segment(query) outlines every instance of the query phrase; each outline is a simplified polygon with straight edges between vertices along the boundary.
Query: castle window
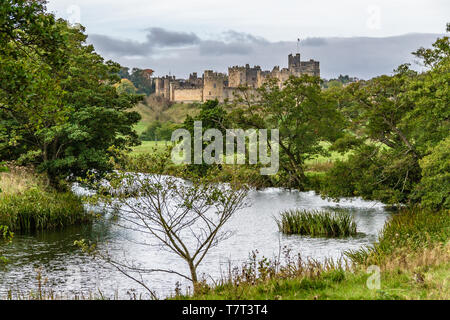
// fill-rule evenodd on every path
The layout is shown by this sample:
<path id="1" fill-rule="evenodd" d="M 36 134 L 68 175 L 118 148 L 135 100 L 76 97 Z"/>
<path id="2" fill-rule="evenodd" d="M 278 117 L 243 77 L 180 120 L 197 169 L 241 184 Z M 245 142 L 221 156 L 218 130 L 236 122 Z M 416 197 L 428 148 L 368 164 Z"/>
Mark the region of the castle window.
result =
<path id="1" fill-rule="evenodd" d="M 214 88 L 216 88 L 216 84 L 214 84 Z"/>
<path id="2" fill-rule="evenodd" d="M 209 92 L 209 95 L 211 95 L 211 92 Z"/>

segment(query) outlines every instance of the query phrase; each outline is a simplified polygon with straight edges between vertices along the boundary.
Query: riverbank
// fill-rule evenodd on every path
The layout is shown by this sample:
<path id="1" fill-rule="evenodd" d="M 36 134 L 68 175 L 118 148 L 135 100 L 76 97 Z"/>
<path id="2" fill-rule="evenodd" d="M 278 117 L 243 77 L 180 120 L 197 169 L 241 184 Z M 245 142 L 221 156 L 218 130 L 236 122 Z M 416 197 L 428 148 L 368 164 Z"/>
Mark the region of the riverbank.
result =
<path id="1" fill-rule="evenodd" d="M 334 299 L 450 299 L 450 242 L 450 211 L 433 212 L 417 209 L 413 210 L 405 210 L 394 216 L 385 226 L 378 241 L 371 247 L 348 253 L 346 262 L 320 264 L 314 261 L 304 261 L 299 258 L 291 260 L 284 266 L 279 266 L 276 262 L 265 259 L 246 264 L 238 270 L 231 271 L 228 277 L 211 288 L 204 284 L 200 293 L 192 296 L 178 295 L 173 299 L 204 299 L 209 300 L 228 299 L 232 300 L 247 299 L 251 300 Z"/>
<path id="2" fill-rule="evenodd" d="M 38 230 L 55 229 L 60 229 L 67 226 L 85 223 L 92 221 L 93 216 L 84 209 L 81 199 L 69 191 L 65 192 L 61 192 L 56 190 L 49 185 L 48 181 L 44 175 L 37 174 L 33 169 L 21 167 L 10 167 L 7 172 L 0 173 L 0 188 L 2 191 L 0 194 L 0 225 L 8 227 L 8 230 L 15 232 L 30 232 Z"/>

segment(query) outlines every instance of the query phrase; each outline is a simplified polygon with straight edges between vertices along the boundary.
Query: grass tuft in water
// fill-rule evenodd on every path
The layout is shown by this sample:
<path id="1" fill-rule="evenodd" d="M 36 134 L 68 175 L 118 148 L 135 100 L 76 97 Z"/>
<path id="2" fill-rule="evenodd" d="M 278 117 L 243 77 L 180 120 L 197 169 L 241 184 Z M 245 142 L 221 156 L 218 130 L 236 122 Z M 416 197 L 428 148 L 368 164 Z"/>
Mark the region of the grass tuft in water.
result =
<path id="1" fill-rule="evenodd" d="M 357 231 L 356 224 L 352 214 L 348 212 L 340 212 L 314 211 L 291 209 L 282 212 L 276 221 L 280 232 L 290 235 L 294 234 L 303 235 L 307 235 L 315 237 L 343 237 L 356 235 Z"/>

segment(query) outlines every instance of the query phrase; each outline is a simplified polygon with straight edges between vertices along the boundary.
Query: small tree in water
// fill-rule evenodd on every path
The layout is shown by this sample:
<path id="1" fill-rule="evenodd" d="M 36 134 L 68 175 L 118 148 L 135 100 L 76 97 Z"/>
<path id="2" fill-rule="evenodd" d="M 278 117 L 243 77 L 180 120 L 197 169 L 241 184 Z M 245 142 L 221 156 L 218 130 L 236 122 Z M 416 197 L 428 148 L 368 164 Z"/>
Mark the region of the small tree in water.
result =
<path id="1" fill-rule="evenodd" d="M 163 272 L 175 274 L 191 281 L 195 292 L 198 288 L 199 280 L 197 270 L 211 248 L 216 246 L 232 234 L 223 230 L 224 225 L 237 211 L 245 206 L 245 199 L 248 193 L 248 188 L 238 183 L 219 184 L 207 178 L 195 178 L 191 181 L 187 181 L 167 175 L 123 172 L 116 172 L 108 176 L 107 185 L 103 184 L 97 188 L 97 193 L 94 197 L 95 201 L 103 201 L 119 209 L 119 216 L 118 223 L 121 227 L 136 231 L 149 237 L 145 245 L 151 246 L 158 245 L 163 249 L 175 254 L 184 260 L 189 268 L 189 274 L 184 274 L 176 270 L 168 269 L 137 268 L 134 264 L 115 260 L 106 252 L 90 247 L 83 241 L 78 242 L 82 247 L 113 266 L 128 277 L 133 279 L 142 285 L 153 295 L 151 291 L 146 285 L 142 277 L 138 278 L 133 276 L 134 273 L 142 274 L 156 272 Z M 141 171 L 154 171 L 158 164 L 164 165 L 165 159 L 156 159 L 144 161 L 151 167 L 142 168 Z M 165 171 L 160 168 L 156 172 Z"/>

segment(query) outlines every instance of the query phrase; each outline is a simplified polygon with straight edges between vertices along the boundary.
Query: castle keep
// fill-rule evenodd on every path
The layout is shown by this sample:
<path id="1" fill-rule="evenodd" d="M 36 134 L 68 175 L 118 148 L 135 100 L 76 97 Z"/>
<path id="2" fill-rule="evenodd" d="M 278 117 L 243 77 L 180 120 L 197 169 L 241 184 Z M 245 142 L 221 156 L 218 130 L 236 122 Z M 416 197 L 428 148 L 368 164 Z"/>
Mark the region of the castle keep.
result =
<path id="1" fill-rule="evenodd" d="M 239 86 L 247 86 L 253 89 L 259 88 L 267 79 L 272 78 L 279 80 L 280 86 L 291 76 L 300 76 L 303 74 L 320 77 L 320 71 L 319 62 L 314 60 L 306 61 L 301 61 L 299 52 L 295 56 L 291 54 L 288 57 L 288 68 L 282 68 L 275 66 L 272 71 L 263 71 L 259 66 L 249 67 L 251 65 L 228 67 L 228 75 L 210 70 L 206 70 L 200 79 L 195 72 L 189 75 L 189 79 L 177 79 L 173 76 L 159 77 L 155 79 L 155 94 L 174 102 L 202 102 L 217 99 L 222 102 L 226 99 L 232 100 L 236 91 Z"/>

